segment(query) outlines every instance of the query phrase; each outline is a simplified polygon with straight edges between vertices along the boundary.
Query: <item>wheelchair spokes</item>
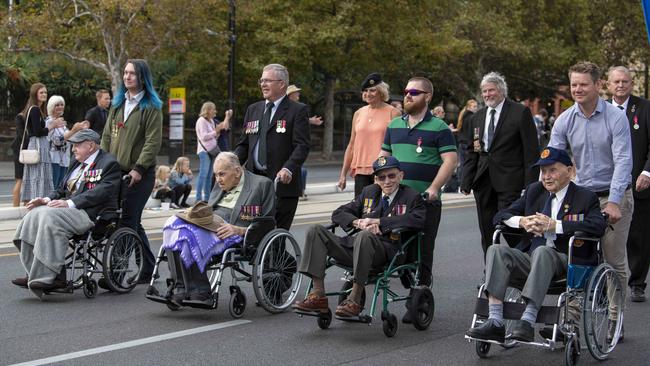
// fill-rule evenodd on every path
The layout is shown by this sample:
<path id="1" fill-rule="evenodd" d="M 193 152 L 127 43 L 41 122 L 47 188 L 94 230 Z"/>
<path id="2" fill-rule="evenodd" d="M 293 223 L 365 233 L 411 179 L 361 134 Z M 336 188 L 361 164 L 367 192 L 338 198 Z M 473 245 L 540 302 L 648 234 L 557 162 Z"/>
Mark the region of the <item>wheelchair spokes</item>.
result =
<path id="1" fill-rule="evenodd" d="M 143 257 L 142 243 L 138 235 L 131 228 L 120 228 L 109 238 L 104 252 L 103 261 L 104 277 L 107 281 L 108 287 L 112 290 L 119 293 L 125 293 L 130 291 L 136 286 L 138 278 L 140 274 Z"/>
<path id="2" fill-rule="evenodd" d="M 586 336 L 586 343 L 589 350 L 593 357 L 599 360 L 604 360 L 617 344 L 621 329 L 623 316 L 621 285 L 617 273 L 610 267 L 604 264 L 602 264 L 594 271 L 594 275 L 590 280 L 586 290 L 583 313 L 584 325 Z M 615 332 L 613 339 L 608 340 L 608 330 L 610 322 L 614 322 Z"/>

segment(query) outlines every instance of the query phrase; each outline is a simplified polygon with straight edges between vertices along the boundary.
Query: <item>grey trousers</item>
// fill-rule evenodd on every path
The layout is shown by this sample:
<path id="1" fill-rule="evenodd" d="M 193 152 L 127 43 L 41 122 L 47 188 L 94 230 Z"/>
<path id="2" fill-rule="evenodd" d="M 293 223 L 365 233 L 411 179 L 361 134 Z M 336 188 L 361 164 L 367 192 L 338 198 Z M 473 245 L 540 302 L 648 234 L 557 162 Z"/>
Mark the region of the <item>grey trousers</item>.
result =
<path id="1" fill-rule="evenodd" d="M 626 190 L 620 205 L 620 210 L 623 217 L 615 224 L 609 226 L 601 240 L 602 251 L 605 262 L 612 266 L 617 273 L 620 281 L 622 294 L 622 300 L 623 306 L 625 306 L 626 292 L 628 279 L 627 268 L 627 253 L 626 253 L 629 230 L 632 219 L 634 208 L 634 202 L 632 189 Z M 610 317 L 616 320 L 618 315 L 617 305 L 612 301 L 614 295 L 610 290 L 607 295 L 610 300 Z M 608 200 L 608 196 L 599 198 L 601 210 L 605 207 Z M 608 287 L 613 290 L 613 285 Z"/>
<path id="2" fill-rule="evenodd" d="M 299 267 L 299 271 L 307 276 L 321 279 L 325 277 L 326 265 L 326 259 L 328 255 L 344 266 L 353 266 L 354 282 L 366 286 L 371 269 L 382 269 L 389 259 L 380 238 L 376 235 L 366 231 L 361 231 L 354 237 L 353 248 L 343 247 L 343 239 L 337 236 L 319 224 L 309 227 L 306 237 L 304 254 Z"/>
<path id="3" fill-rule="evenodd" d="M 522 296 L 533 301 L 536 306 L 541 306 L 550 284 L 554 278 L 560 278 L 566 275 L 567 267 L 567 255 L 547 246 L 538 247 L 531 255 L 510 247 L 506 244 L 495 244 L 488 247 L 486 258 L 486 292 L 500 300 L 504 300 L 506 289 L 510 283 L 525 283 L 522 292 Z"/>

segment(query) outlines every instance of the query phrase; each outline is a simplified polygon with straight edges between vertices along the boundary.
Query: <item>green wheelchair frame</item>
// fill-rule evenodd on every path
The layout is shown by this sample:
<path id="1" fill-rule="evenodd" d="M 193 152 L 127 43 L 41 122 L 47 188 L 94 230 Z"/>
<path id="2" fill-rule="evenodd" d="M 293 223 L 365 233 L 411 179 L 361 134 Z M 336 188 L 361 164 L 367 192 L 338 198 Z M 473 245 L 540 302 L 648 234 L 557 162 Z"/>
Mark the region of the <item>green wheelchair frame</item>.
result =
<path id="1" fill-rule="evenodd" d="M 375 284 L 369 312 L 355 317 L 335 317 L 341 321 L 364 323 L 370 325 L 375 317 L 376 305 L 380 290 L 382 294 L 382 307 L 381 316 L 384 334 L 388 337 L 393 337 L 397 331 L 397 317 L 388 311 L 389 303 L 406 301 L 406 306 L 410 313 L 413 326 L 419 330 L 427 330 L 433 318 L 435 307 L 433 294 L 428 286 L 419 286 L 417 281 L 421 256 L 421 241 L 424 235 L 422 231 L 410 236 L 403 243 L 403 237 L 408 232 L 404 229 L 398 228 L 391 231 L 391 239 L 395 241 L 399 248 L 396 254 L 380 273 L 371 271 L 368 284 Z M 337 266 L 344 269 L 346 275 L 342 278 L 345 282 L 340 291 L 326 292 L 326 297 L 337 296 L 339 305 L 352 291 L 352 268 L 340 265 L 332 258 L 328 256 L 326 268 Z M 332 320 L 332 313 L 329 308 L 326 313 L 294 310 L 300 316 L 316 316 L 319 328 L 328 329 Z M 400 278 L 404 287 L 411 289 L 407 296 L 400 295 L 390 289 L 390 278 Z M 417 261 L 408 263 L 401 263 L 408 254 L 408 248 L 413 245 L 417 245 Z M 313 284 L 312 280 L 309 280 L 305 296 L 311 291 Z M 332 223 L 326 226 L 327 230 L 335 231 L 337 225 Z M 366 296 L 364 289 L 360 306 L 364 307 Z M 345 232 L 350 236 L 359 231 L 356 229 Z"/>

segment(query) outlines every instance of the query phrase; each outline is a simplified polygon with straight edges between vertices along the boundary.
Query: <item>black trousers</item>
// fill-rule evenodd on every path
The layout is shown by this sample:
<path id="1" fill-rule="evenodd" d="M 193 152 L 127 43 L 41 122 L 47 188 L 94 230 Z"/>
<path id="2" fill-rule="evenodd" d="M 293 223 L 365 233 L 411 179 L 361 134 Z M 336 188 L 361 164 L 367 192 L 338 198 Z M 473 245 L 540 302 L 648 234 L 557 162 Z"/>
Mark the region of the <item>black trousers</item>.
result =
<path id="1" fill-rule="evenodd" d="M 420 273 L 419 278 L 419 284 L 421 285 L 430 286 L 432 282 L 432 270 L 433 256 L 437 234 L 441 217 L 441 210 L 442 206 L 441 201 L 438 200 L 426 203 L 426 214 L 424 234 L 421 246 L 421 263 L 419 269 Z"/>
<path id="2" fill-rule="evenodd" d="M 292 223 L 297 208 L 299 197 L 277 197 L 276 200 L 276 215 L 275 213 L 276 226 L 283 229 L 290 230 Z"/>
<path id="3" fill-rule="evenodd" d="M 173 193 L 174 191 L 174 196 L 171 201 L 175 203 L 175 204 L 179 204 L 179 199 L 181 204 L 185 204 L 188 197 L 191 192 L 192 188 L 193 187 L 189 184 L 185 184 L 183 185 L 179 185 L 172 188 Z"/>
<path id="4" fill-rule="evenodd" d="M 497 212 L 508 207 L 521 196 L 521 191 L 515 191 L 499 192 L 495 191 L 491 184 L 490 180 L 489 173 L 484 173 L 479 179 L 473 188 L 477 209 L 479 226 L 481 234 L 481 243 L 484 254 L 484 258 L 488 248 L 492 243 L 492 238 L 495 228 L 493 224 L 493 219 Z M 505 238 L 509 242 L 516 241 L 516 239 L 510 238 Z"/>
<path id="5" fill-rule="evenodd" d="M 126 193 L 123 198 L 124 202 L 123 207 L 123 214 L 121 226 L 125 227 L 129 227 L 136 231 L 140 237 L 143 243 L 143 248 L 144 262 L 142 266 L 142 273 L 141 278 L 147 278 L 153 271 L 155 261 L 155 257 L 151 250 L 149 242 L 145 231 L 141 223 L 142 212 L 153 189 L 155 178 L 155 165 L 144 172 L 140 182 L 127 189 Z M 129 174 L 128 173 L 123 171 L 123 175 Z"/>
<path id="6" fill-rule="evenodd" d="M 627 253 L 630 272 L 628 283 L 629 287 L 641 287 L 645 289 L 646 285 L 646 279 L 650 265 L 650 198 L 640 199 L 634 198 L 634 209 L 629 231 L 627 245 Z"/>
<path id="7" fill-rule="evenodd" d="M 375 184 L 374 183 L 374 176 L 370 175 L 356 174 L 354 178 L 355 184 L 355 197 L 359 196 L 364 188 L 369 185 Z"/>

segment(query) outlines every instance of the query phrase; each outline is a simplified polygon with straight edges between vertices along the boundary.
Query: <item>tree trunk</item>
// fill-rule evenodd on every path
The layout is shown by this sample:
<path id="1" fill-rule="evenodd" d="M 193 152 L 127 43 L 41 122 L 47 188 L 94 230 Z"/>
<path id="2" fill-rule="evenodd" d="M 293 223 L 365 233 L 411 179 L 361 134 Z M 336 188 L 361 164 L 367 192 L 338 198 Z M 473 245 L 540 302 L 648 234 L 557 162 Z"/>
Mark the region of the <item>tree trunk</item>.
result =
<path id="1" fill-rule="evenodd" d="M 324 122 L 324 126 L 322 152 L 322 158 L 325 160 L 330 160 L 332 156 L 333 145 L 334 115 L 334 93 L 336 82 L 336 78 L 330 75 L 325 75 L 325 101 Z"/>

